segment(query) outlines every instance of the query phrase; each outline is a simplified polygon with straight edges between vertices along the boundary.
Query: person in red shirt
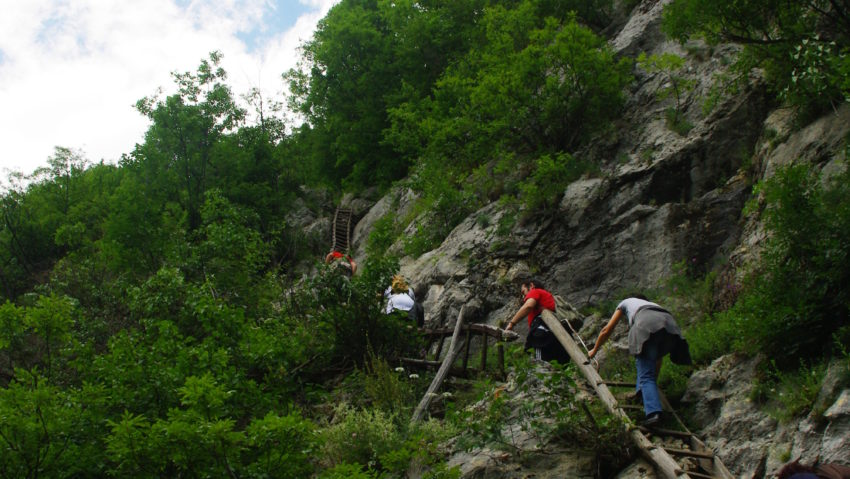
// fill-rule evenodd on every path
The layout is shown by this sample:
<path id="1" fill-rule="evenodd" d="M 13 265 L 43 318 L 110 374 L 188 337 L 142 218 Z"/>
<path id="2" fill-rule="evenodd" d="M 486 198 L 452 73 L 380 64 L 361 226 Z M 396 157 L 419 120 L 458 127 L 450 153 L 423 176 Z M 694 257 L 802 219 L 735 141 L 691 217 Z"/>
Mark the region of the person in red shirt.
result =
<path id="1" fill-rule="evenodd" d="M 522 282 L 520 289 L 523 299 L 522 305 L 513 316 L 505 329 L 510 331 L 525 316 L 527 320 L 529 329 L 525 345 L 535 350 L 535 358 L 546 361 L 556 360 L 563 365 L 569 361 L 569 357 L 563 347 L 554 335 L 543 323 L 540 315 L 544 309 L 555 312 L 556 304 L 553 296 L 545 290 L 540 282 L 534 279 L 529 279 Z"/>
<path id="2" fill-rule="evenodd" d="M 351 274 L 349 275 L 354 275 L 356 271 L 357 265 L 356 263 L 350 255 L 344 254 L 338 251 L 334 250 L 326 255 L 325 260 L 325 264 L 330 264 L 336 261 L 339 261 L 339 264 Z"/>

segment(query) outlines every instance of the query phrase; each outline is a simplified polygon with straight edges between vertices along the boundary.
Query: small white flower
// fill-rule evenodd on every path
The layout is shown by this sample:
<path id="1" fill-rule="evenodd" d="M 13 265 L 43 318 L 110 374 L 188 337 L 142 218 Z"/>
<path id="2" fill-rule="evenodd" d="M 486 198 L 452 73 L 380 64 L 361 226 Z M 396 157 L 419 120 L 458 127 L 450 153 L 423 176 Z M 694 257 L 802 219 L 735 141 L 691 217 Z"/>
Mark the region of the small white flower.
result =
<path id="1" fill-rule="evenodd" d="M 411 374 L 409 376 L 410 379 L 418 379 L 419 377 L 419 375 L 415 373 Z"/>
<path id="2" fill-rule="evenodd" d="M 402 367 L 396 367 L 395 370 L 397 372 L 403 372 L 404 370 L 404 368 Z"/>
<path id="3" fill-rule="evenodd" d="M 445 398 L 450 398 L 454 396 L 449 392 L 445 392 L 441 395 Z"/>

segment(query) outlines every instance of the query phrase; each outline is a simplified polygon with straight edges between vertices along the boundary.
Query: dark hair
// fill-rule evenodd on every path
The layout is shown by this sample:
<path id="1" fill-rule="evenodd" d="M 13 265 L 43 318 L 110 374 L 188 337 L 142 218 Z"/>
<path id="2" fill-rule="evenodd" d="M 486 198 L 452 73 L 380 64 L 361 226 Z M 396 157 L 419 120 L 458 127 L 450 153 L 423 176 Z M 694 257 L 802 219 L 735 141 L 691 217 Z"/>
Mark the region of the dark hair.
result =
<path id="1" fill-rule="evenodd" d="M 545 288 L 542 283 L 535 278 L 531 277 L 525 279 L 521 281 L 521 286 L 529 286 L 533 284 L 535 288 L 545 289 Z"/>
<path id="2" fill-rule="evenodd" d="M 775 474 L 778 479 L 786 479 L 790 478 L 796 474 L 812 473 L 816 472 L 815 468 L 801 464 L 799 462 L 799 458 L 785 465 Z"/>

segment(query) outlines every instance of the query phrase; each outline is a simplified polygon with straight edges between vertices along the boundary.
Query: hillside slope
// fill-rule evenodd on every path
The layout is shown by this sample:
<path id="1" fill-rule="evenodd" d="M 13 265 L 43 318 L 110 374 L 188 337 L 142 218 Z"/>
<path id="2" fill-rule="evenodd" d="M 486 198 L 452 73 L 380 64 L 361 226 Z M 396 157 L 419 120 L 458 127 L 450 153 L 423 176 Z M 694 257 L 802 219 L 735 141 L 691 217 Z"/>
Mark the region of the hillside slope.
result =
<path id="1" fill-rule="evenodd" d="M 706 114 L 702 105 L 717 77 L 738 49 L 734 46 L 709 47 L 695 40 L 684 46 L 665 38 L 659 29 L 663 1 L 643 1 L 609 42 L 619 54 L 628 56 L 675 54 L 685 58 L 684 67 L 674 73 L 692 84 L 678 104 L 684 119 L 693 126 L 686 131 L 672 131 L 664 112 L 676 106 L 673 98 L 660 98 L 658 92 L 671 84 L 671 72 L 635 70 L 637 81 L 629 93 L 626 110 L 614 131 L 599 137 L 581 153 L 604 165 L 598 175 L 587 175 L 564 190 L 557 212 L 508 221 L 513 213 L 495 201 L 472 214 L 457 226 L 439 247 L 417 257 L 403 257 L 401 273 L 412 280 L 418 296 L 424 299 L 428 323 L 450 325 L 464 304 L 479 321 L 497 325 L 515 311 L 514 279 L 532 273 L 553 291 L 580 308 L 616 300 L 625 289 L 654 289 L 685 265 L 693 274 L 717 273 L 734 285 L 757 262 L 764 235 L 759 214 L 745 213 L 745 204 L 754 199 L 752 186 L 772 176 L 779 166 L 803 162 L 828 172 L 843 168 L 845 139 L 850 131 L 850 107 L 845 105 L 801 127 L 787 108 L 776 107 L 756 71 L 748 87 L 738 94 L 725 97 Z M 819 412 L 787 422 L 779 422 L 751 400 L 758 367 L 770 358 L 725 355 L 691 377 L 681 405 L 690 409 L 708 444 L 715 448 L 733 472 L 742 477 L 761 477 L 789 459 L 847 461 L 849 414 L 839 386 L 842 365 L 831 366 L 820 395 Z M 463 465 L 464 477 L 587 477 L 586 459 L 552 459 L 536 465 L 515 462 L 485 449 L 475 456 L 460 455 L 453 462 Z M 354 240 L 358 258 L 366 257 L 365 243 L 373 224 L 388 213 L 400 218 L 409 212 L 417 195 L 399 186 L 375 204 L 357 226 Z M 596 336 L 604 317 L 589 316 L 580 334 L 588 339 Z M 625 354 L 622 329 L 610 357 Z M 631 468 L 620 477 L 644 477 L 645 466 Z M 686 327 L 700 318 L 679 317 Z M 539 444 L 532 440 L 525 451 L 536 452 Z M 528 394 L 521 394 L 509 401 L 528 401 Z M 401 240 L 390 250 L 403 252 Z M 720 291 L 715 301 L 728 301 Z"/>

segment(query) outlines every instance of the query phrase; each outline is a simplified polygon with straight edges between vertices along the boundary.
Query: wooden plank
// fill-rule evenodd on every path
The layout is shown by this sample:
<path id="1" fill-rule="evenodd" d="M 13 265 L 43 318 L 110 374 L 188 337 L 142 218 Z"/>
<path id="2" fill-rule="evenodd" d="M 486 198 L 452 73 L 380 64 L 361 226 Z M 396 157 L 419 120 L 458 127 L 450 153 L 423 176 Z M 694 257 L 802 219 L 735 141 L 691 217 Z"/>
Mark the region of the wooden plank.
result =
<path id="1" fill-rule="evenodd" d="M 700 465 L 706 470 L 711 472 L 715 477 L 722 479 L 731 479 L 735 478 L 713 451 L 704 444 L 699 438 L 694 435 L 692 435 L 690 439 L 690 445 L 693 450 L 711 452 L 714 456 L 710 459 L 699 460 Z"/>
<path id="2" fill-rule="evenodd" d="M 423 367 L 432 367 L 436 368 L 443 364 L 439 361 L 435 361 L 411 358 L 399 358 L 399 361 L 403 363 Z"/>
<path id="3" fill-rule="evenodd" d="M 679 431 L 657 428 L 653 428 L 651 429 L 643 427 L 638 428 L 645 434 L 656 435 L 654 436 L 664 437 L 662 436 L 673 437 L 683 439 L 689 439 L 693 437 L 692 433 Z"/>
<path id="4" fill-rule="evenodd" d="M 477 323 L 464 325 L 464 330 L 469 330 L 485 334 L 498 340 L 511 342 L 520 338 L 520 335 L 514 331 L 506 331 L 497 327 L 489 325 Z M 431 337 L 440 336 L 447 337 L 453 335 L 453 329 L 445 327 L 430 329 L 423 329 L 419 331 L 426 337 Z"/>
<path id="5" fill-rule="evenodd" d="M 411 419 L 411 424 L 419 422 L 423 417 L 428 406 L 447 375 L 459 351 L 457 343 L 462 327 L 466 307 L 464 304 L 460 311 L 447 355 L 435 377 L 428 389 L 415 410 Z"/>
<path id="6" fill-rule="evenodd" d="M 665 447 L 664 450 L 670 454 L 675 456 L 688 457 L 700 458 L 709 459 L 714 459 L 714 453 L 698 452 L 696 451 Z"/>
<path id="7" fill-rule="evenodd" d="M 596 370 L 590 366 L 588 359 L 575 342 L 569 335 L 551 311 L 544 310 L 541 316 L 546 325 L 564 347 L 579 370 L 594 387 L 597 395 L 611 414 L 623 420 L 626 425 L 633 424 L 623 410 L 619 408 L 616 400 Z M 660 476 L 669 479 L 684 478 L 688 477 L 671 456 L 662 449 L 655 447 L 636 427 L 628 427 L 629 434 L 635 444 L 646 458 L 654 464 Z"/>
<path id="8" fill-rule="evenodd" d="M 437 340 L 438 344 L 435 360 L 436 358 L 439 362 L 445 339 L 443 338 Z"/>
<path id="9" fill-rule="evenodd" d="M 714 476 L 723 479 L 731 479 L 735 478 L 713 451 L 709 448 L 695 435 L 691 434 L 690 439 L 690 445 L 692 450 L 714 454 L 712 458 L 707 458 L 699 459 L 700 466 L 707 471 L 711 471 Z M 662 391 L 658 391 L 664 408 L 670 412 L 682 429 L 690 433 L 687 427 L 672 406 Z"/>
<path id="10" fill-rule="evenodd" d="M 638 410 L 642 411 L 644 409 L 642 405 L 622 404 L 618 403 L 618 407 L 624 410 Z"/>

